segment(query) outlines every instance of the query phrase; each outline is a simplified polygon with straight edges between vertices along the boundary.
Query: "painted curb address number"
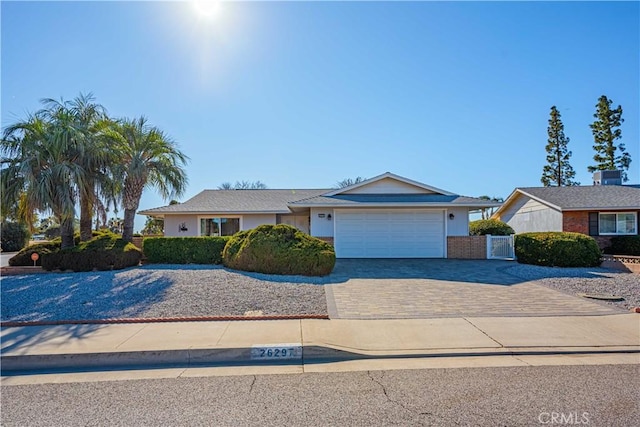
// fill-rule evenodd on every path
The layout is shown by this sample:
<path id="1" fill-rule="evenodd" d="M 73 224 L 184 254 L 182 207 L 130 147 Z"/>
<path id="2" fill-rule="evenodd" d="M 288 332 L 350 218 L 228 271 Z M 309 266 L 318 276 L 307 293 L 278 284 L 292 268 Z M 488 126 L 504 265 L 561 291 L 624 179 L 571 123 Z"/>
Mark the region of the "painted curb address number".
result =
<path id="1" fill-rule="evenodd" d="M 272 344 L 268 345 L 254 345 L 251 349 L 251 360 L 275 360 L 298 359 L 302 359 L 302 346 L 295 344 Z"/>

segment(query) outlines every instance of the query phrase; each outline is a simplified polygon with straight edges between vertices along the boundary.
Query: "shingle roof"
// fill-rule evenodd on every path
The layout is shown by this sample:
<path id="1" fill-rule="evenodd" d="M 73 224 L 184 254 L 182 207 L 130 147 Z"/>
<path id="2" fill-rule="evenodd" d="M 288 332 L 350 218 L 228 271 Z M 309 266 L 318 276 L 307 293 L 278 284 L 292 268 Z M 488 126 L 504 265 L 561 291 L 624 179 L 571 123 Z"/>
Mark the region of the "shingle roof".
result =
<path id="1" fill-rule="evenodd" d="M 411 205 L 451 205 L 481 207 L 497 206 L 500 204 L 489 201 L 476 198 L 454 195 L 430 194 L 342 194 L 333 196 L 322 196 L 322 195 L 301 200 L 291 203 L 292 206 L 308 207 L 323 206 L 339 207 L 337 206 L 351 207 L 369 205 L 383 205 L 390 204 L 395 206 L 404 204 Z"/>
<path id="2" fill-rule="evenodd" d="M 193 213 L 290 213 L 288 203 L 298 200 L 316 196 L 326 193 L 330 189 L 266 189 L 264 190 L 205 190 L 183 203 L 145 210 L 138 212 L 143 215 Z"/>
<path id="3" fill-rule="evenodd" d="M 640 189 L 638 186 L 616 185 L 595 185 L 590 186 L 548 187 L 532 187 L 518 188 L 515 190 L 539 200 L 555 206 L 563 210 L 606 209 L 640 209 Z"/>

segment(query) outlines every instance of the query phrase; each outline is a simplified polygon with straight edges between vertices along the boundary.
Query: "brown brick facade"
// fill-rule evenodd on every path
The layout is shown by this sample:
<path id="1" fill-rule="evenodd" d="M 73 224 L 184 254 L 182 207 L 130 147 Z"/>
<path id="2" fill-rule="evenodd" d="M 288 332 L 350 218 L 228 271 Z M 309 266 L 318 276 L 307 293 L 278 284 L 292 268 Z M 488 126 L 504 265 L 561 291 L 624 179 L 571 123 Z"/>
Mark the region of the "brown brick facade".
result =
<path id="1" fill-rule="evenodd" d="M 563 212 L 563 228 L 562 228 L 564 232 L 574 232 L 589 235 L 589 212 L 585 211 L 570 211 L 568 212 Z"/>
<path id="2" fill-rule="evenodd" d="M 486 240 L 486 236 L 447 236 L 447 258 L 458 259 L 487 259 Z"/>
<path id="3" fill-rule="evenodd" d="M 575 232 L 590 235 L 589 224 L 589 211 L 570 211 L 566 212 L 563 212 L 563 232 Z M 611 245 L 611 238 L 614 236 L 605 236 L 591 235 L 596 241 L 601 250 Z M 606 212 L 630 212 L 626 210 L 606 210 Z M 630 211 L 635 212 L 640 217 L 640 211 Z"/>

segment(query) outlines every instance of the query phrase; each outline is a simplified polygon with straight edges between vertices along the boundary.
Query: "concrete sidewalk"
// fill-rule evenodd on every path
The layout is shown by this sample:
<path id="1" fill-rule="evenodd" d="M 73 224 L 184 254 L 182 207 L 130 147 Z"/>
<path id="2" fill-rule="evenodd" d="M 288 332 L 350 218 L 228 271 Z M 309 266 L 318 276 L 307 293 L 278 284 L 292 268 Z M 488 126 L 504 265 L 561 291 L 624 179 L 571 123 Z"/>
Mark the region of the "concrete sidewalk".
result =
<path id="1" fill-rule="evenodd" d="M 607 355 L 609 363 L 640 363 L 640 317 L 637 313 L 606 316 L 506 317 L 382 320 L 300 320 L 197 322 L 93 325 L 36 326 L 3 328 L 1 332 L 2 344 L 1 366 L 3 375 L 13 375 L 28 372 L 71 372 L 79 370 L 96 371 L 111 369 L 139 369 L 235 365 L 250 366 L 275 364 L 317 366 L 331 362 L 363 360 L 406 360 L 420 358 L 442 358 L 515 357 L 521 359 L 559 355 L 581 357 L 588 355 Z"/>

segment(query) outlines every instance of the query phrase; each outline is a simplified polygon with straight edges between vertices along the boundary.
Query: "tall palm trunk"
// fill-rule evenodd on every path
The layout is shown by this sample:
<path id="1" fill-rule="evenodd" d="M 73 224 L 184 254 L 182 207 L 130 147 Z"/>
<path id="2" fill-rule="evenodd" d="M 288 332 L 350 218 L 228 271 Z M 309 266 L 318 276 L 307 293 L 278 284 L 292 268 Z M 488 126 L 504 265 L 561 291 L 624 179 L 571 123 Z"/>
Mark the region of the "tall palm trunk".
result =
<path id="1" fill-rule="evenodd" d="M 135 216 L 144 187 L 144 183 L 146 182 L 146 177 L 128 177 L 125 183 L 124 190 L 123 205 L 124 209 L 123 240 L 130 242 L 132 241 L 133 235 Z"/>
<path id="2" fill-rule="evenodd" d="M 61 249 L 71 248 L 75 246 L 74 237 L 74 216 L 65 215 L 61 219 L 60 231 L 62 240 Z"/>
<path id="3" fill-rule="evenodd" d="M 131 209 L 125 208 L 124 213 L 123 237 L 123 240 L 130 242 L 132 241 L 133 235 L 135 216 L 137 208 L 135 209 Z"/>
<path id="4" fill-rule="evenodd" d="M 93 205 L 93 194 L 82 195 L 81 193 L 80 200 L 80 241 L 89 241 L 92 237 L 92 227 Z M 88 186 L 93 189 L 93 182 Z"/>

